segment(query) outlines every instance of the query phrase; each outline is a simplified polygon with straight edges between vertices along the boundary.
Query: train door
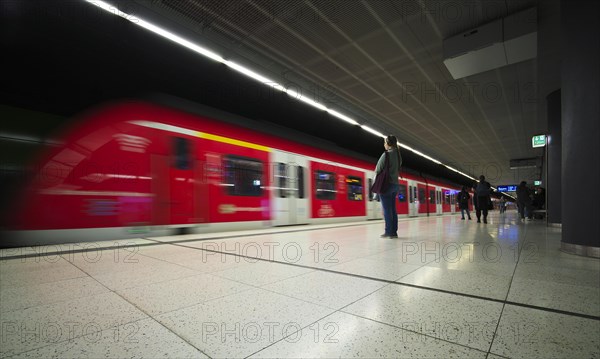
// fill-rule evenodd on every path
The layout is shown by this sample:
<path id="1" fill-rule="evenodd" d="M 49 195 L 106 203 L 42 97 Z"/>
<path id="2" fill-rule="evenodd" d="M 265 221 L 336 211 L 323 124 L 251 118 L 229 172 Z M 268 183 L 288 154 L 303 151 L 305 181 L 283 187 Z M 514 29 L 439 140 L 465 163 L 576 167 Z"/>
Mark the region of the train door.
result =
<path id="1" fill-rule="evenodd" d="M 408 183 L 409 200 L 408 209 L 408 213 L 409 217 L 416 216 L 418 215 L 418 207 L 419 201 L 418 203 L 417 188 L 417 184 L 415 181 L 409 180 Z"/>
<path id="2" fill-rule="evenodd" d="M 427 189 L 428 191 L 429 210 L 431 214 L 438 214 L 437 208 L 436 197 L 436 189 L 434 186 L 428 185 Z"/>
<path id="3" fill-rule="evenodd" d="M 367 188 L 365 188 L 365 192 L 368 196 L 366 203 L 367 209 L 367 219 L 379 219 L 383 218 L 383 214 L 382 209 L 380 202 L 374 199 L 374 194 L 371 190 L 374 180 L 375 176 L 375 172 L 371 171 L 366 173 L 367 179 L 368 177 L 367 184 Z"/>
<path id="4" fill-rule="evenodd" d="M 170 182 L 168 176 L 165 174 L 169 173 L 169 156 L 164 155 L 152 154 L 151 157 L 151 184 L 153 196 L 152 217 L 152 225 L 165 225 L 170 223 Z"/>
<path id="5" fill-rule="evenodd" d="M 170 224 L 186 224 L 192 222 L 194 207 L 194 167 L 195 163 L 194 159 L 193 142 L 188 139 L 180 137 L 173 137 L 171 163 L 169 169 L 170 208 Z"/>
<path id="6" fill-rule="evenodd" d="M 440 188 L 438 187 L 436 188 L 437 210 L 437 214 L 443 214 L 442 194 L 442 192 Z"/>
<path id="7" fill-rule="evenodd" d="M 408 197 L 407 199 L 408 193 L 407 182 L 403 180 L 402 179 L 399 183 L 399 189 L 397 201 L 397 211 L 399 215 L 408 215 Z"/>
<path id="8" fill-rule="evenodd" d="M 418 183 L 417 186 L 417 191 L 418 209 L 418 213 L 422 215 L 427 215 L 431 212 L 428 208 L 429 204 L 427 200 L 427 186 L 424 184 Z"/>
<path id="9" fill-rule="evenodd" d="M 273 178 L 272 183 L 273 225 L 277 226 L 288 225 L 303 224 L 308 223 L 309 203 L 307 190 L 308 160 L 301 156 L 285 152 L 275 151 L 273 154 Z"/>
<path id="10" fill-rule="evenodd" d="M 449 212 L 454 213 L 458 212 L 457 211 L 457 203 L 456 201 L 457 193 L 455 190 L 451 190 L 451 207 L 450 205 L 451 211 Z"/>
<path id="11" fill-rule="evenodd" d="M 154 196 L 152 219 L 153 224 L 181 224 L 202 223 L 208 221 L 208 202 L 206 186 L 201 180 L 203 176 L 203 168 L 197 159 L 193 141 L 182 137 L 171 137 L 166 147 L 168 155 L 152 154 L 151 159 L 152 183 L 152 192 Z"/>

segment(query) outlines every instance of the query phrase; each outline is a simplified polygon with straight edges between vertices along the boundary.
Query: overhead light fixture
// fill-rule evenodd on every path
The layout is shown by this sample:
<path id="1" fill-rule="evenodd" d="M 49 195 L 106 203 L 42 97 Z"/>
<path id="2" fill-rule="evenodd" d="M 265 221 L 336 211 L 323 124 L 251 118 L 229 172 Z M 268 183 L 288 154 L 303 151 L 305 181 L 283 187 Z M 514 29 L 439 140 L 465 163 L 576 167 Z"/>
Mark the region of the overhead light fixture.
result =
<path id="1" fill-rule="evenodd" d="M 378 131 L 371 128 L 371 127 L 364 125 L 360 125 L 360 127 L 366 131 L 371 133 L 379 137 L 383 138 L 387 138 L 387 136 Z"/>
<path id="2" fill-rule="evenodd" d="M 542 158 L 540 157 L 533 157 L 535 158 L 515 159 L 511 159 L 509 162 L 509 168 L 512 169 L 516 169 L 537 168 L 541 168 L 542 166 Z"/>
<path id="3" fill-rule="evenodd" d="M 298 100 L 324 111 L 341 120 L 353 125 L 358 125 L 364 130 L 379 137 L 386 138 L 384 134 L 368 126 L 359 124 L 357 121 L 335 110 L 328 108 L 322 104 L 307 97 L 294 90 L 284 88 L 286 87 L 237 63 L 226 59 L 214 52 L 171 32 L 138 17 L 121 11 L 115 6 L 100 0 L 83 0 L 83 1 L 96 6 L 112 14 L 123 18 L 164 38 L 168 39 L 201 55 L 223 64 L 240 73 L 273 88 L 286 93 L 290 96 Z M 398 142 L 398 145 L 412 152 L 437 164 L 440 164 L 470 179 L 474 178 L 444 164 L 443 163 L 408 146 Z"/>

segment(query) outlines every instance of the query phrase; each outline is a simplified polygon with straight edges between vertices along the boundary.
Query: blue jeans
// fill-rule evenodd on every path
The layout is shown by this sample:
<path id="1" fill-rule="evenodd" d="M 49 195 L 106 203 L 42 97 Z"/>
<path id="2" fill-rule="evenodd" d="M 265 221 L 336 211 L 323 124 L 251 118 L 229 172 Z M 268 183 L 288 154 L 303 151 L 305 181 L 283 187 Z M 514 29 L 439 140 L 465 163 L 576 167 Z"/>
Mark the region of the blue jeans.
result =
<path id="1" fill-rule="evenodd" d="M 396 198 L 398 194 L 399 190 L 399 184 L 390 184 L 389 188 L 384 193 L 380 194 L 381 201 L 385 223 L 385 235 L 397 235 L 398 223 L 398 218 L 396 206 Z"/>

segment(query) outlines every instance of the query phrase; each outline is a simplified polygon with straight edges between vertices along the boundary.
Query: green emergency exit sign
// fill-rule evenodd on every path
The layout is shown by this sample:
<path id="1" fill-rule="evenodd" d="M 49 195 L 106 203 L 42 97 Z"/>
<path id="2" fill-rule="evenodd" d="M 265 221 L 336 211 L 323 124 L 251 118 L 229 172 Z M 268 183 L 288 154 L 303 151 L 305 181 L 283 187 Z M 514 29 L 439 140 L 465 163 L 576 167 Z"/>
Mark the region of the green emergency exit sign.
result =
<path id="1" fill-rule="evenodd" d="M 537 135 L 532 137 L 532 146 L 533 148 L 540 147 L 544 147 L 546 143 L 546 136 L 544 135 Z"/>

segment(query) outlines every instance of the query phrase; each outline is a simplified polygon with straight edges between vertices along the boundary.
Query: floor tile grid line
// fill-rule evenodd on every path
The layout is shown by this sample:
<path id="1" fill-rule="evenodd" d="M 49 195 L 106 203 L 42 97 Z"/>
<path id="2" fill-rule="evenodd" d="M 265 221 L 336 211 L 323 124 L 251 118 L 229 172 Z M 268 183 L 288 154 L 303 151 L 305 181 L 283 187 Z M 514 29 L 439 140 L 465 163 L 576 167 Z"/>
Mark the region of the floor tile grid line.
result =
<path id="1" fill-rule="evenodd" d="M 357 302 L 375 293 L 384 289 L 393 284 L 397 284 L 397 282 L 392 282 L 387 285 L 380 288 L 344 306 L 336 311 L 342 313 L 358 317 L 367 320 L 380 324 L 396 328 L 401 330 L 431 338 L 455 345 L 457 345 L 484 353 L 484 351 L 466 345 L 440 338 L 430 335 L 412 330 L 400 327 L 391 323 L 387 323 L 370 318 L 344 311 L 344 309 Z"/>
<path id="2" fill-rule="evenodd" d="M 301 332 L 305 329 L 332 315 L 340 311 L 336 310 L 335 311 L 326 315 L 303 327 L 296 331 L 281 338 L 281 339 L 274 342 L 270 344 L 265 347 L 258 350 L 245 357 L 246 358 L 252 357 L 253 355 L 257 354 L 262 351 L 284 340 L 299 332 Z M 297 299 L 299 298 L 295 298 L 293 299 Z M 369 295 L 372 294 L 371 292 Z"/>
<path id="3" fill-rule="evenodd" d="M 190 270 L 194 271 L 197 273 L 182 276 L 177 278 L 176 279 L 182 279 L 196 276 L 205 274 L 209 273 L 203 273 L 189 267 L 175 263 L 165 261 L 159 258 L 152 257 L 147 255 L 139 254 L 146 257 L 162 261 L 169 264 L 176 265 L 179 267 Z M 91 275 L 71 262 L 70 263 L 83 272 L 88 276 L 97 281 L 97 279 L 92 275 Z M 150 283 L 152 284 L 156 284 L 168 282 L 174 280 L 174 279 L 168 279 Z M 123 290 L 141 287 L 148 284 L 143 284 L 143 285 L 121 288 L 118 290 Z M 113 290 L 107 287 L 109 290 L 114 292 Z"/>
<path id="4" fill-rule="evenodd" d="M 186 343 L 208 357 L 212 358 L 209 356 L 189 341 L 172 330 L 156 319 L 142 308 L 138 307 L 137 305 L 126 298 L 119 293 L 111 289 L 99 281 L 84 270 L 73 263 L 70 263 L 85 273 L 100 285 L 104 287 L 108 290 L 116 295 L 123 300 L 128 303 L 148 317 L 149 318 L 144 318 L 139 320 L 145 320 L 150 318 L 168 331 L 172 333 Z M 137 322 L 138 320 L 130 322 L 131 323 Z M 128 324 L 128 323 L 122 323 L 119 325 Z M 84 333 L 88 335 L 92 333 Z"/>
<path id="5" fill-rule="evenodd" d="M 122 249 L 137 247 L 151 247 L 161 245 L 168 242 L 158 242 L 156 243 L 141 243 L 123 244 L 119 244 L 114 246 L 100 247 L 89 248 L 75 249 L 59 250 L 50 252 L 38 253 L 25 254 L 10 256 L 4 256 L 0 257 L 0 261 L 19 259 L 24 259 L 40 257 L 55 256 L 55 255 L 59 256 L 77 254 L 82 253 L 86 253 L 96 251 L 106 251 Z"/>
<path id="6" fill-rule="evenodd" d="M 12 354 L 4 358 L 9 359 L 14 358 L 18 358 L 25 354 L 39 350 L 48 347 L 67 342 L 73 341 L 80 338 L 93 335 L 109 329 L 114 328 L 115 327 L 111 327 L 106 329 L 102 329 L 99 331 L 87 331 L 79 335 L 73 336 L 66 339 L 58 342 L 54 342 L 35 348 L 31 349 L 18 353 Z M 151 318 L 141 318 L 130 322 L 124 323 L 119 324 L 118 326 L 124 326 L 122 325 L 132 324 L 150 319 L 151 319 L 157 322 L 154 318 L 150 317 Z M 194 345 L 193 347 L 198 350 Z"/>
<path id="7" fill-rule="evenodd" d="M 498 317 L 497 325 L 492 336 L 492 341 L 491 339 L 490 345 L 487 352 L 487 357 L 491 354 L 496 354 L 491 352 L 492 348 L 498 332 L 499 326 L 505 309 L 507 304 L 510 291 L 517 269 L 521 257 L 521 253 L 527 241 L 527 236 L 528 230 L 527 232 L 527 228 L 524 233 L 522 243 L 523 241 L 523 246 L 519 246 L 519 250 L 517 256 L 517 264 L 514 268 L 510 280 L 504 301 L 503 300 L 502 308 Z"/>
<path id="8" fill-rule="evenodd" d="M 299 330 L 287 335 L 279 340 L 270 344 L 267 346 L 253 353 L 246 357 L 247 358 L 260 352 L 278 343 L 307 328 L 332 315 L 339 312 L 344 314 L 353 315 L 353 314 L 341 311 L 344 308 L 357 302 L 391 285 L 391 282 L 382 287 L 370 292 L 350 303 L 338 309 L 326 307 L 334 311 L 326 315 L 303 327 Z M 312 304 L 316 304 L 310 302 L 303 299 L 292 297 L 288 295 L 272 291 L 268 289 L 260 288 L 270 292 L 289 297 L 294 299 L 303 301 Z"/>
<path id="9" fill-rule="evenodd" d="M 261 285 L 256 285 L 247 283 L 234 279 L 218 275 L 217 272 L 208 273 L 208 276 L 209 275 L 223 279 L 229 280 L 234 282 L 246 285 L 255 288 L 263 289 L 267 290 L 262 286 L 270 285 L 286 280 L 294 278 L 305 275 L 310 273 L 312 272 L 301 273 L 297 274 L 287 277 L 276 280 L 272 282 L 265 283 Z M 213 298 L 206 301 L 207 302 L 211 301 L 218 298 Z M 219 298 L 221 298 L 226 297 L 224 296 L 223 296 Z M 225 271 L 227 270 L 222 270 Z M 297 299 L 299 298 L 294 298 Z"/>
<path id="10" fill-rule="evenodd" d="M 210 275 L 229 280 L 256 288 L 265 289 L 260 286 L 258 286 L 246 283 L 218 275 L 217 273 L 229 269 L 225 269 L 214 272 L 209 272 L 205 273 L 199 272 L 198 273 L 184 276 L 176 279 L 181 279 L 188 278 L 200 275 Z M 64 257 L 65 254 L 73 254 L 83 252 L 86 250 L 77 250 L 58 255 L 69 263 L 77 268 L 82 272 L 82 276 L 77 278 L 82 278 L 89 277 L 98 282 L 94 277 L 77 266 L 67 258 Z M 160 258 L 154 257 L 151 255 L 139 253 L 139 254 L 149 258 L 156 259 L 171 264 L 177 265 L 186 269 L 194 270 L 196 269 Z M 270 283 L 271 284 L 306 274 L 306 272 L 289 277 L 280 279 Z M 102 250 L 111 250 L 121 248 L 124 246 L 115 246 L 113 247 L 109 247 L 99 248 Z M 203 302 L 208 302 L 217 299 L 221 299 L 227 296 L 235 294 L 234 293 L 221 296 L 216 298 L 212 298 Z M 167 246 L 173 243 L 158 243 L 156 244 L 144 244 L 141 246 L 156 245 L 163 245 Z M 422 267 L 422 266 L 394 280 L 396 281 L 412 273 Z M 167 280 L 150 283 L 153 284 L 158 284 L 172 281 L 172 279 L 165 279 Z M 69 278 L 46 283 L 57 283 L 63 281 L 70 280 L 73 278 Z M 252 257 L 248 257 L 255 263 L 259 261 L 259 259 Z M 115 291 L 103 285 L 109 291 L 118 295 L 117 291 Z M 131 286 L 133 287 L 122 288 L 118 290 L 130 289 L 140 287 L 138 286 Z M 185 248 L 199 250 L 203 250 L 198 248 L 185 246 Z M 57 301 L 51 303 L 59 303 L 67 301 L 69 299 Z M 270 261 L 279 264 L 287 264 L 274 261 Z M 223 253 L 225 254 L 236 255 L 225 252 Z M 422 264 L 424 266 L 432 261 Z M 135 244 L 127 247 L 135 247 Z M 189 307 L 188 306 L 177 309 L 181 309 Z M 94 296 L 94 294 L 84 297 Z M 308 268 L 315 269 L 312 267 L 306 267 Z M 344 272 L 336 272 L 340 273 L 344 274 Z M 365 277 L 366 279 L 370 279 L 369 277 Z"/>
<path id="11" fill-rule="evenodd" d="M 0 315 L 3 314 L 24 310 L 37 307 L 40 306 L 52 304 L 57 304 L 67 302 L 72 300 L 74 299 L 63 299 L 65 300 L 60 300 L 39 304 L 30 306 L 25 308 L 15 309 L 3 312 L 0 313 Z M 103 293 L 95 293 L 87 295 L 85 295 L 77 297 L 77 299 L 87 298 L 90 297 L 94 297 L 100 294 L 108 293 L 109 292 L 113 292 L 113 291 L 107 288 L 108 291 Z M 48 282 L 46 283 L 58 283 L 58 282 L 71 280 L 74 278 L 67 278 L 69 279 L 64 279 L 56 281 Z M 84 276 L 76 278 L 76 279 L 90 277 L 86 272 L 86 276 Z M 92 279 L 97 282 L 93 277 Z M 15 288 L 21 288 L 19 287 L 12 287 Z"/>
<path id="12" fill-rule="evenodd" d="M 371 222 L 382 222 L 382 220 L 371 220 L 360 223 L 341 224 L 323 228 L 306 225 L 299 225 L 300 229 L 277 231 L 268 231 L 245 234 L 234 234 L 223 236 L 217 236 L 205 238 L 185 239 L 174 241 L 162 241 L 145 237 L 139 237 L 142 239 L 154 242 L 155 243 L 146 243 L 118 244 L 113 246 L 75 249 L 65 250 L 47 251 L 43 253 L 35 253 L 7 256 L 0 256 L 0 261 L 14 259 L 23 259 L 53 255 L 75 254 L 100 250 L 111 250 L 135 247 L 146 247 L 191 242 L 211 240 L 218 240 L 265 235 L 270 234 L 281 234 L 303 232 L 341 228 L 348 227 L 371 225 L 380 224 Z M 413 220 L 421 218 L 404 218 L 404 220 Z M 36 245 L 31 249 L 35 252 Z M 43 245 L 38 246 L 43 248 Z"/>
<path id="13" fill-rule="evenodd" d="M 219 300 L 229 296 L 237 294 L 252 289 L 250 288 L 239 291 L 206 300 L 205 300 L 200 303 L 190 305 L 177 308 L 170 311 L 160 312 L 161 315 L 173 312 L 178 310 L 188 308 L 200 304 L 206 303 L 215 300 Z M 90 277 L 96 282 L 100 283 L 103 287 L 107 289 L 106 293 L 111 292 L 121 297 L 119 291 L 123 291 L 135 288 L 146 286 L 146 285 L 130 287 L 113 290 L 107 287 L 86 273 L 86 277 Z M 0 313 L 3 314 L 50 304 L 56 304 L 70 301 L 72 299 L 66 299 L 64 300 L 60 300 L 49 303 L 40 304 L 20 309 L 16 309 Z M 265 289 L 258 286 L 252 285 L 224 277 L 218 277 L 219 278 L 224 279 L 251 287 L 257 289 Z M 210 273 L 200 273 L 192 275 L 187 275 L 176 279 L 184 279 L 196 276 L 200 276 L 204 275 L 217 277 Z M 97 296 L 98 293 L 77 297 L 79 299 Z M 174 280 L 172 279 L 151 283 L 151 285 L 164 283 L 172 281 Z M 298 276 L 304 274 L 300 274 L 295 276 L 279 280 L 273 283 Z M 48 283 L 55 283 L 60 281 L 58 281 Z M 63 280 L 69 280 L 68 278 Z"/>
<path id="14" fill-rule="evenodd" d="M 550 308 L 543 307 L 505 300 L 487 297 L 435 288 L 422 286 L 413 284 L 393 281 L 385 279 L 332 270 L 327 268 L 313 267 L 294 263 L 271 260 L 231 253 L 193 247 L 186 246 L 175 242 L 173 245 L 191 249 L 207 251 L 228 255 L 244 257 L 261 261 L 269 262 L 288 265 L 320 271 L 349 276 L 365 279 L 383 282 L 415 288 L 471 298 L 476 299 L 512 305 L 545 311 L 568 315 L 596 320 L 600 320 L 600 316 L 596 316 L 573 312 Z M 436 259 L 426 263 L 427 264 L 433 261 Z"/>
<path id="15" fill-rule="evenodd" d="M 66 278 L 40 283 L 39 284 L 59 283 L 59 282 L 76 279 L 83 278 L 87 277 L 89 275 L 87 273 L 83 272 L 83 274 L 79 276 Z M 3 288 L 1 289 L 8 289 L 21 288 L 33 285 L 38 285 L 36 284 L 32 284 L 30 285 L 14 285 Z M 0 289 L 2 286 L 0 282 L 0 284 Z"/>
<path id="16" fill-rule="evenodd" d="M 134 288 L 144 287 L 145 285 L 122 288 L 117 290 L 113 290 L 109 288 L 92 276 L 71 262 L 70 263 L 74 266 L 81 270 L 84 273 L 109 291 L 112 292 L 122 298 L 126 301 L 131 304 L 136 308 L 156 321 L 151 315 L 121 295 L 118 291 L 122 291 Z M 212 274 L 213 272 L 208 273 L 204 273 L 198 272 L 198 273 L 177 278 L 177 280 L 181 279 L 190 278 L 196 276 L 206 275 L 226 279 L 231 281 L 249 286 L 254 288 L 263 289 L 259 287 L 231 279 L 217 276 Z M 221 299 L 242 292 L 246 290 L 241 290 L 243 291 L 228 294 L 218 297 L 203 301 L 201 303 L 206 303 L 211 301 Z M 189 267 L 150 256 L 149 255 L 139 254 L 147 257 L 163 261 L 170 264 L 176 264 L 181 267 L 188 269 L 195 270 Z M 200 304 L 198 303 L 192 305 L 180 307 L 171 311 L 162 312 L 161 315 L 173 312 L 179 310 L 191 307 Z M 174 280 L 172 279 L 167 279 L 165 280 L 151 283 L 152 285 L 164 283 L 169 282 Z M 195 248 L 193 247 L 185 247 L 188 248 Z M 162 323 L 159 324 L 164 327 Z M 208 356 L 205 352 L 204 354 Z M 199 349 L 195 347 L 195 345 L 194 348 Z"/>
<path id="17" fill-rule="evenodd" d="M 308 266 L 306 265 L 282 261 L 273 260 L 260 258 L 214 250 L 187 246 L 179 244 L 173 244 L 173 245 L 185 248 L 210 252 L 246 258 L 254 260 L 282 264 L 325 272 L 355 277 L 365 279 L 401 285 L 421 289 L 468 297 L 477 299 L 493 301 L 503 303 L 504 301 L 497 299 L 469 294 L 450 291 L 442 289 L 428 287 L 407 283 L 400 282 L 379 278 L 344 272 L 334 270 L 326 268 Z M 419 269 L 436 260 L 433 259 L 416 269 Z M 341 264 L 346 262 L 340 262 Z"/>
<path id="18" fill-rule="evenodd" d="M 489 354 L 482 350 L 463 344 L 455 342 L 449 341 L 449 340 L 423 333 L 401 327 L 390 323 L 386 323 L 381 321 L 359 315 L 343 311 L 341 308 L 338 312 L 353 316 L 373 322 L 383 325 L 399 329 L 407 332 L 412 333 L 444 342 L 454 345 L 460 346 L 466 348 L 484 353 Z"/>
<path id="19" fill-rule="evenodd" d="M 316 304 L 303 299 L 294 297 L 267 289 L 260 286 L 250 284 L 242 282 L 237 280 L 224 277 L 217 276 L 211 273 L 205 273 L 204 275 L 214 276 L 219 278 L 224 279 L 251 287 L 251 288 L 246 289 L 217 297 L 205 300 L 200 303 L 193 304 L 184 306 L 171 310 L 159 313 L 161 315 L 168 314 L 177 311 L 193 307 L 199 304 L 204 304 L 223 299 L 227 297 L 232 296 L 248 291 L 252 289 L 258 289 L 266 291 L 280 295 L 307 303 L 312 304 Z M 268 283 L 268 285 L 275 283 L 307 274 L 306 272 L 301 274 L 295 275 L 290 277 L 281 279 L 271 283 Z M 189 276 L 178 278 L 178 279 L 189 278 Z M 155 282 L 158 283 L 164 283 L 168 281 Z M 336 309 L 327 307 L 326 308 L 335 310 Z M 326 306 L 320 305 L 324 307 Z"/>
<path id="20" fill-rule="evenodd" d="M 300 300 L 311 304 L 315 304 L 302 299 L 293 297 L 266 289 L 259 286 L 246 283 L 233 279 L 216 275 L 220 271 L 224 271 L 229 269 L 225 269 L 214 272 L 209 272 L 205 273 L 199 272 L 198 273 L 177 278 L 177 280 L 203 275 L 206 275 L 220 278 L 245 285 L 250 287 L 267 291 L 281 295 L 283 295 L 296 300 Z M 118 289 L 118 290 L 113 290 L 100 283 L 104 287 L 109 291 L 114 293 L 128 302 L 145 314 L 151 317 L 150 314 L 140 308 L 136 305 L 120 295 L 118 291 L 122 290 L 126 290 L 134 288 L 138 288 L 143 286 L 136 286 Z M 243 290 L 238 292 L 232 293 L 202 301 L 202 303 L 207 303 L 215 300 L 219 300 L 229 296 L 235 295 L 247 290 Z M 193 268 L 165 260 L 140 253 L 140 255 L 159 260 L 171 264 L 175 264 L 184 268 L 194 270 Z M 195 306 L 200 303 L 196 303 L 191 305 L 180 307 L 171 311 L 162 312 L 161 315 L 173 312 L 179 310 Z M 271 284 L 306 274 L 308 273 L 302 273 L 290 277 L 281 279 L 268 284 Z M 78 268 L 87 276 L 91 277 L 94 281 L 98 282 L 95 278 L 71 262 L 68 262 Z M 168 279 L 166 280 L 150 283 L 153 285 L 173 281 L 173 279 Z M 179 246 L 177 247 L 183 247 L 187 249 L 203 250 L 195 247 Z M 255 264 L 260 260 L 249 256 L 248 259 L 253 259 Z M 222 253 L 236 256 L 238 255 L 225 252 Z M 170 243 L 163 244 L 167 247 Z M 278 264 L 282 264 L 284 263 L 273 262 Z M 312 269 L 312 267 L 306 267 Z"/>
<path id="21" fill-rule="evenodd" d="M 486 359 L 489 358 L 490 355 L 494 355 L 495 357 L 507 359 L 511 359 L 512 358 L 508 357 L 502 355 L 491 353 L 487 353 L 486 355 Z"/>

